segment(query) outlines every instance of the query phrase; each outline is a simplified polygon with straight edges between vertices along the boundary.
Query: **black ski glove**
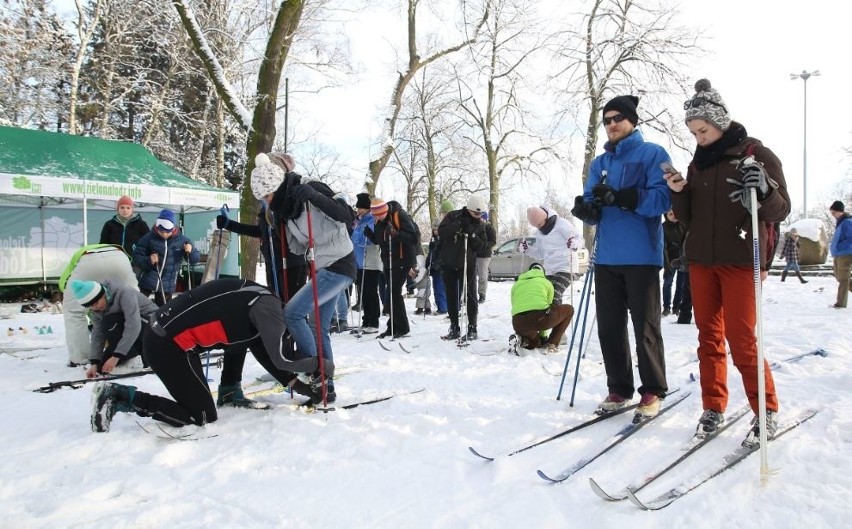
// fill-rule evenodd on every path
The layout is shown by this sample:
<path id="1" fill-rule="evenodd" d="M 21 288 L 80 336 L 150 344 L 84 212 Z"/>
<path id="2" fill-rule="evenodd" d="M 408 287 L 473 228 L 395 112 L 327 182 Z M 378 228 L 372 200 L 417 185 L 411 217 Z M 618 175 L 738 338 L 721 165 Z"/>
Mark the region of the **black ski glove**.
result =
<path id="1" fill-rule="evenodd" d="M 634 188 L 628 188 L 623 190 L 617 191 L 613 187 L 606 184 L 598 184 L 593 187 L 592 192 L 595 197 L 595 201 L 603 206 L 616 206 L 624 210 L 634 211 L 638 204 L 638 191 Z"/>
<path id="2" fill-rule="evenodd" d="M 575 217 L 586 223 L 592 224 L 596 223 L 600 220 L 601 208 L 600 206 L 592 202 L 585 202 L 582 195 L 575 196 L 575 204 L 570 213 Z"/>
<path id="3" fill-rule="evenodd" d="M 220 214 L 221 215 L 217 215 L 216 220 L 216 225 L 218 229 L 226 229 L 228 225 L 229 221 L 228 217 Z"/>

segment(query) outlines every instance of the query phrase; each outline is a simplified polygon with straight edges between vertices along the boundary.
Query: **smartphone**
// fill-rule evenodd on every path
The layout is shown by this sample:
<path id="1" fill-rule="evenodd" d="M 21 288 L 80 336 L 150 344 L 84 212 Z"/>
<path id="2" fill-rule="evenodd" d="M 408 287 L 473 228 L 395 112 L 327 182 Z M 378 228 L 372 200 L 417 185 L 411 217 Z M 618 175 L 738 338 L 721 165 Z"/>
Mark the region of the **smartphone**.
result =
<path id="1" fill-rule="evenodd" d="M 673 180 L 674 183 L 681 181 L 683 178 L 674 167 L 671 163 L 667 162 L 660 163 L 660 168 L 665 172 L 663 173 L 675 174 L 677 175 Z"/>

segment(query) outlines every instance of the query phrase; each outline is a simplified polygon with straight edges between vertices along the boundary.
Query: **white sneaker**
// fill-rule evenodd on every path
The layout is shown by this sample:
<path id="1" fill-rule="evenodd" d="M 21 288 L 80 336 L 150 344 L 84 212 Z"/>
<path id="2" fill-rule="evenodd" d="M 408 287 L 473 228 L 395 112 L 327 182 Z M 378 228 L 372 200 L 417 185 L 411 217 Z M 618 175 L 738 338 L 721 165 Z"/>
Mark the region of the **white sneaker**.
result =
<path id="1" fill-rule="evenodd" d="M 541 349 L 540 348 L 540 353 L 544 355 L 548 355 L 555 354 L 559 353 L 559 350 L 558 345 L 548 343 L 545 348 Z"/>
<path id="2" fill-rule="evenodd" d="M 362 331 L 364 335 L 365 334 L 374 334 L 379 332 L 379 328 L 375 327 L 363 327 Z"/>

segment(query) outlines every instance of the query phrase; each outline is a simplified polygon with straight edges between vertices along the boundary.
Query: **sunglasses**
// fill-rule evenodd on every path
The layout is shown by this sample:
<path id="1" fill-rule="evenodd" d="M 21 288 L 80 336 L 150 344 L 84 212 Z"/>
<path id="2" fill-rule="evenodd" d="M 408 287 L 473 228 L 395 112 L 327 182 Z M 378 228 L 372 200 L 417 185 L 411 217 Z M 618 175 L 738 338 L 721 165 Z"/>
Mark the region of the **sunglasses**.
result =
<path id="1" fill-rule="evenodd" d="M 621 123 L 623 121 L 628 118 L 625 115 L 621 114 L 616 114 L 616 115 L 609 117 L 604 117 L 603 120 L 604 125 L 606 126 L 610 125 L 613 121 L 617 123 Z"/>
<path id="2" fill-rule="evenodd" d="M 724 105 L 703 97 L 695 97 L 691 99 L 684 102 L 683 109 L 688 110 L 691 108 L 696 108 L 703 104 L 709 104 L 720 108 L 727 113 L 727 109 Z"/>

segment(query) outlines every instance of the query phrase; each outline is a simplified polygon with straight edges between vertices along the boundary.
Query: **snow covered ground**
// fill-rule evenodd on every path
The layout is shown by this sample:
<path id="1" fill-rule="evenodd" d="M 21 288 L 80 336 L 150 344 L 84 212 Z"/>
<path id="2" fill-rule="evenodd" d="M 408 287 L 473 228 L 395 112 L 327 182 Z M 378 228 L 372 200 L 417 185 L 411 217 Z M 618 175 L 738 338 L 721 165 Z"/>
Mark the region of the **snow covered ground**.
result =
<path id="1" fill-rule="evenodd" d="M 31 391 L 50 382 L 83 377 L 82 368 L 66 368 L 62 315 L 19 313 L 19 305 L 0 305 L 0 414 L 4 421 L 0 434 L 0 527 L 264 528 L 411 527 L 437 528 L 560 527 L 691 527 L 839 528 L 849 526 L 852 462 L 848 456 L 852 433 L 852 309 L 832 310 L 837 283 L 830 277 L 812 278 L 807 285 L 771 277 L 764 285 L 765 349 L 769 360 L 779 360 L 822 347 L 830 353 L 826 358 L 808 357 L 774 370 L 784 418 L 813 407 L 819 415 L 769 446 L 769 464 L 776 473 L 762 486 L 757 454 L 659 512 L 642 512 L 628 502 L 607 503 L 593 495 L 587 479 L 592 476 L 607 490 L 616 491 L 666 463 L 692 435 L 701 410 L 700 390 L 689 374 L 697 374 L 695 327 L 664 318 L 663 328 L 670 386 L 692 394 L 677 407 L 560 485 L 548 484 L 535 474 L 538 468 L 554 475 L 588 455 L 630 419 L 617 417 L 537 448 L 490 463 L 470 455 L 468 445 L 492 455 L 522 446 L 586 419 L 607 391 L 595 330 L 581 367 L 574 408 L 569 406 L 571 375 L 561 401 L 555 399 L 566 352 L 548 358 L 537 353 L 518 358 L 504 353 L 510 331 L 509 282 L 492 283 L 480 314 L 480 341 L 465 351 L 439 339 L 449 323 L 442 316 L 412 317 L 412 335 L 402 341 L 412 352 L 382 350 L 372 337 L 334 336 L 336 363 L 346 374 L 336 384 L 339 402 L 423 387 L 425 392 L 350 410 L 310 414 L 294 409 L 285 393 L 260 397 L 276 406 L 270 411 L 222 409 L 219 421 L 196 431 L 197 440 L 179 441 L 146 434 L 137 423 L 155 432 L 153 420 L 119 413 L 109 434 L 92 434 L 89 425 L 91 385 L 44 394 Z M 670 473 L 639 493 L 648 500 L 711 464 L 739 444 L 747 428 L 748 416 Z M 731 412 L 745 403 L 738 372 L 730 368 Z M 145 391 L 166 394 L 155 375 L 129 379 Z M 251 358 L 245 368 L 244 385 L 264 373 Z M 31 344 L 48 348 L 16 352 L 13 348 Z M 210 368 L 213 390 L 218 382 L 219 370 Z M 46 325 L 52 334 L 37 334 Z"/>

